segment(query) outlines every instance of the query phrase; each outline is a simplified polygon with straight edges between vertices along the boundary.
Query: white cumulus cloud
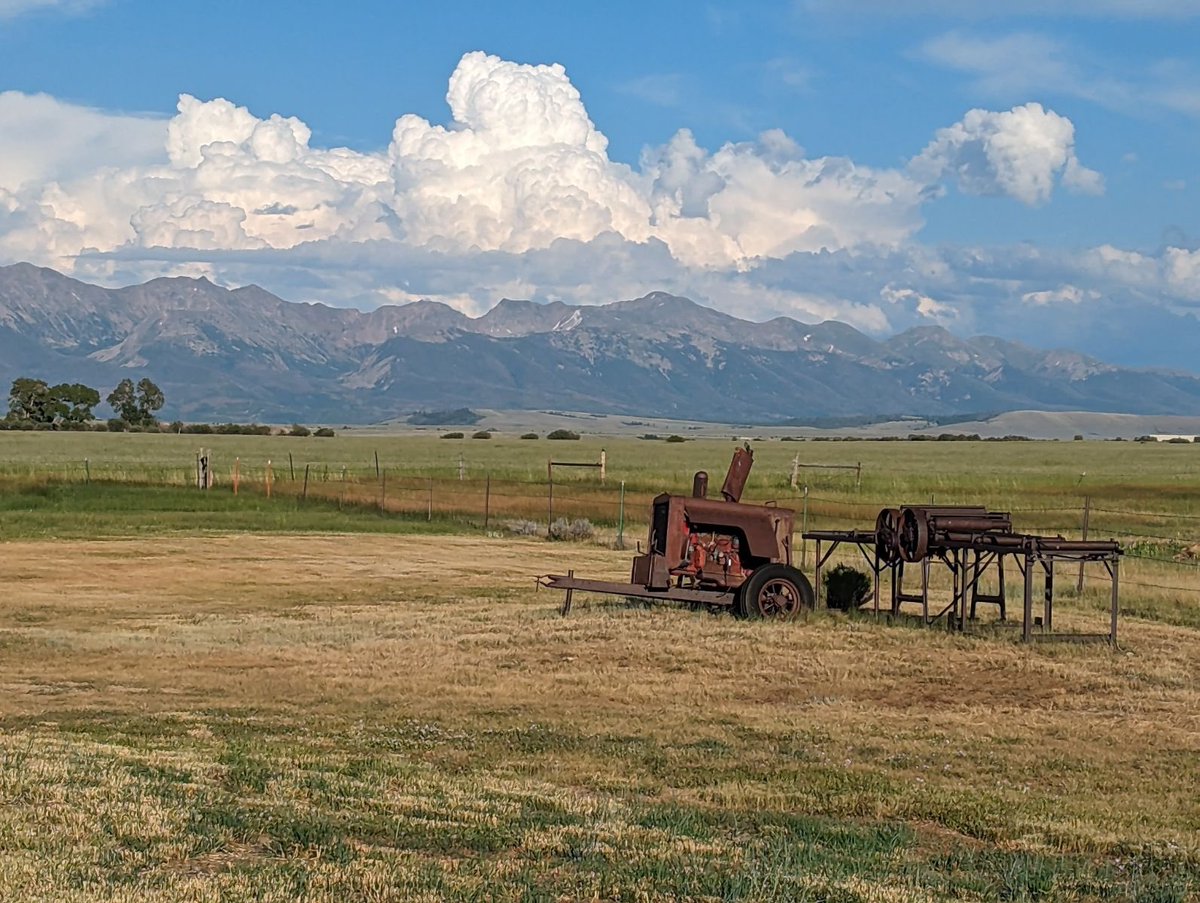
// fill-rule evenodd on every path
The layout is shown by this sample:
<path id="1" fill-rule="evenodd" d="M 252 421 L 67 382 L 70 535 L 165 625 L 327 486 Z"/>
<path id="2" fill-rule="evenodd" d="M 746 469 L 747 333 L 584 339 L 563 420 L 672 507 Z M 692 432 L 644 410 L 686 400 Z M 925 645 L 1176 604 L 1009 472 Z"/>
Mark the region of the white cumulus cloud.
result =
<path id="1" fill-rule="evenodd" d="M 445 124 L 406 114 L 397 119 L 389 145 L 374 152 L 313 146 L 310 126 L 292 115 L 259 115 L 227 99 L 181 96 L 170 120 L 96 112 L 38 95 L 0 94 L 0 262 L 26 259 L 90 278 L 128 280 L 174 272 L 229 272 L 242 281 L 255 279 L 247 260 L 329 300 L 437 296 L 473 305 L 535 285 L 528 271 L 536 255 L 579 264 L 552 270 L 546 278 L 576 300 L 617 278 L 625 296 L 660 288 L 704 293 L 752 316 L 753 309 L 845 318 L 880 329 L 896 314 L 946 322 L 960 309 L 937 291 L 905 284 L 913 294 L 877 302 L 888 277 L 865 279 L 859 294 L 831 284 L 824 293 L 788 284 L 755 283 L 752 291 L 733 290 L 734 280 L 799 256 L 850 252 L 868 260 L 912 247 L 923 222 L 922 210 L 947 180 L 972 193 L 1010 195 L 1028 203 L 1045 202 L 1057 185 L 1086 192 L 1100 189 L 1100 176 L 1078 163 L 1072 122 L 1033 103 L 1004 113 L 976 110 L 942 132 L 906 167 L 871 167 L 843 157 L 813 156 L 778 129 L 710 151 L 682 129 L 664 146 L 646 149 L 636 167 L 609 159 L 608 144 L 561 65 L 523 65 L 477 51 L 463 56 L 449 80 Z M 439 272 L 429 285 L 400 284 L 391 267 L 359 270 L 368 247 Z M 313 269 L 298 284 L 287 260 Z M 454 279 L 429 260 L 453 261 Z M 638 271 L 663 281 L 639 286 Z M 369 287 L 370 275 L 392 281 Z"/>
<path id="2" fill-rule="evenodd" d="M 1031 206 L 1049 200 L 1057 180 L 1071 190 L 1083 193 L 1103 192 L 1103 176 L 1079 163 L 1074 150 L 1074 126 L 1070 120 L 1044 108 L 1039 103 L 1029 103 L 1004 112 L 973 109 L 958 123 L 938 131 L 934 139 L 910 164 L 910 172 L 930 183 L 947 178 L 968 194 L 1011 196 Z"/>

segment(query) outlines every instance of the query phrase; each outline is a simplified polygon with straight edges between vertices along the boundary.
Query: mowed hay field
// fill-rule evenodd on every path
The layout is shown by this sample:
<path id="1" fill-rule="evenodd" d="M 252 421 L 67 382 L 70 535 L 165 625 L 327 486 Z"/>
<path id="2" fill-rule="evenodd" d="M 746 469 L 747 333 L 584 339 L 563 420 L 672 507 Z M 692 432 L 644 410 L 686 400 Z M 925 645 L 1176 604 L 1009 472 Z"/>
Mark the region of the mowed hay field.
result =
<path id="1" fill-rule="evenodd" d="M 1127 561 L 1128 586 L 1120 647 L 1017 644 L 1004 632 L 969 637 L 823 612 L 793 624 L 747 623 L 722 615 L 581 595 L 568 619 L 558 616 L 559 595 L 534 590 L 533 575 L 566 570 L 623 580 L 631 556 L 596 543 L 555 543 L 470 532 L 430 533 L 442 525 L 244 494 L 236 507 L 146 488 L 158 511 L 138 511 L 136 486 L 29 487 L 12 476 L 3 519 L 21 523 L 0 542 L 0 900 L 88 900 L 1191 900 L 1200 894 L 1200 629 L 1195 595 L 1170 589 L 1156 562 Z M 1200 449 L 1077 442 L 1109 486 L 1145 484 L 1139 510 L 1191 514 Z M 1070 487 L 1061 443 L 1008 444 L 1052 462 L 1020 461 L 993 479 Z M 1103 622 L 1104 585 L 1077 597 L 1064 586 L 1057 613 L 1063 624 Z M 72 530 L 71 506 L 99 509 L 111 490 L 115 510 Z M 690 442 L 680 462 L 646 464 L 648 484 L 668 471 L 696 468 Z M 714 443 L 702 457 L 713 474 L 722 472 L 732 443 Z M 996 444 L 965 444 L 963 470 L 975 469 Z M 937 459 L 927 478 L 948 485 L 950 459 Z M 934 443 L 878 443 L 903 451 Z"/>

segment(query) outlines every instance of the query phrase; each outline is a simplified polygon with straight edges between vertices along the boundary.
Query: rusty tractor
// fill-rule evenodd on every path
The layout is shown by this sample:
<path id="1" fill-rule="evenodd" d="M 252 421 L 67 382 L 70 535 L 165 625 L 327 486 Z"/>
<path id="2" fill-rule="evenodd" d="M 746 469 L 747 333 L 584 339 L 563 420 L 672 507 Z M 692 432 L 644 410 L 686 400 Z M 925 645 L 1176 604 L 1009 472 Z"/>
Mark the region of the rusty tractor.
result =
<path id="1" fill-rule="evenodd" d="M 795 512 L 772 504 L 757 505 L 740 502 L 754 460 L 748 445 L 735 451 L 718 499 L 708 499 L 708 473 L 696 472 L 690 497 L 663 493 L 653 500 L 646 551 L 634 557 L 630 582 L 623 583 L 576 578 L 573 571 L 565 575 L 547 575 L 539 578 L 540 585 L 567 592 L 561 613 L 568 614 L 575 590 L 728 609 L 745 618 L 791 620 L 814 605 L 814 589 L 806 576 L 794 566 L 791 542 Z"/>

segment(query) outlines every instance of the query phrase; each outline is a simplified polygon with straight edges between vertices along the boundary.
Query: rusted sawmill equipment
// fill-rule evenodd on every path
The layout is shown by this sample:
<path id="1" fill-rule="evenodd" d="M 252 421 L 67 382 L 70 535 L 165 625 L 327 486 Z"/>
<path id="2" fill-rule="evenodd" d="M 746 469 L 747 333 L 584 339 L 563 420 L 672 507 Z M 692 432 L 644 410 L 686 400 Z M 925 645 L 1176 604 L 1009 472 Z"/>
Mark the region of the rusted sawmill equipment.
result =
<path id="1" fill-rule="evenodd" d="M 629 584 L 578 578 L 571 571 L 566 575 L 546 575 L 538 578 L 539 585 L 566 591 L 562 614 L 569 613 L 575 590 L 725 608 L 745 618 L 792 619 L 815 604 L 812 584 L 793 564 L 791 540 L 795 512 L 772 504 L 756 505 L 740 502 L 754 460 L 748 445 L 735 451 L 718 499 L 708 499 L 708 473 L 696 472 L 690 497 L 663 493 L 653 500 L 646 552 L 634 557 Z"/>
<path id="2" fill-rule="evenodd" d="M 804 537 L 817 543 L 816 583 L 820 585 L 823 566 L 840 544 L 856 545 L 874 574 L 873 609 L 879 614 L 881 575 L 890 575 L 890 615 L 900 615 L 902 603 L 918 603 L 926 625 L 945 616 L 948 628 L 964 630 L 968 619 L 975 620 L 979 603 L 996 604 L 1000 621 L 1006 621 L 1005 559 L 1013 559 L 1023 579 L 1022 639 L 1105 639 L 1116 644 L 1120 544 L 1113 540 L 1078 540 L 1014 532 L 1010 514 L 990 511 L 983 507 L 940 507 L 931 505 L 885 508 L 879 512 L 874 531 L 810 531 Z M 1101 564 L 1111 582 L 1110 615 L 1106 633 L 1052 634 L 1055 566 L 1070 562 L 1082 567 L 1089 562 Z M 930 610 L 930 565 L 946 566 L 950 574 L 950 598 L 941 610 Z M 1033 612 L 1035 571 L 1042 572 L 1042 611 L 1038 617 Z M 906 565 L 916 565 L 920 585 L 915 592 L 905 588 Z M 981 580 L 991 570 L 994 574 L 995 591 L 983 591 Z"/>
<path id="3" fill-rule="evenodd" d="M 878 556 L 888 562 L 904 561 L 914 563 L 925 559 L 931 551 L 961 543 L 970 544 L 978 534 L 1009 535 L 1013 532 L 1009 513 L 990 512 L 984 507 L 911 507 L 886 508 L 881 511 L 876 522 L 876 547 Z"/>

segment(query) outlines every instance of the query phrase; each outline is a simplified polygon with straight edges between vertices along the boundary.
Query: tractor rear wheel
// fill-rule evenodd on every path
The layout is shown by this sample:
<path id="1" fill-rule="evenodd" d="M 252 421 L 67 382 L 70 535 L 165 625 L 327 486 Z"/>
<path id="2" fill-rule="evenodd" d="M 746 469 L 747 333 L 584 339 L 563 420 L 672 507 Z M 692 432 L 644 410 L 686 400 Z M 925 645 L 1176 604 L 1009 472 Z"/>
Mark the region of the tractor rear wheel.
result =
<path id="1" fill-rule="evenodd" d="M 815 601 L 813 589 L 807 578 L 798 570 L 787 565 L 771 564 L 757 568 L 743 586 L 739 594 L 738 610 L 742 617 L 749 619 L 769 618 L 783 620 L 791 620 L 797 617 L 801 610 L 813 608 Z"/>

